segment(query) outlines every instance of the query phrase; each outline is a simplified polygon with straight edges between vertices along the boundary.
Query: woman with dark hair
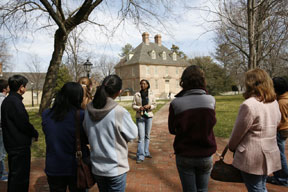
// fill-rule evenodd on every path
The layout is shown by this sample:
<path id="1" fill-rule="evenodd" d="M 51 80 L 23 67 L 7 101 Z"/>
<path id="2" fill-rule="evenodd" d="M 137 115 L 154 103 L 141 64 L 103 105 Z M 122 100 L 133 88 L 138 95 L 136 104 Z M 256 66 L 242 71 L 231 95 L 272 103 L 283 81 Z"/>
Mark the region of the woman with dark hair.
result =
<path id="1" fill-rule="evenodd" d="M 173 144 L 176 157 L 176 163 L 182 186 L 184 192 L 199 191 L 208 192 L 208 183 L 213 163 L 213 155 L 216 151 L 216 143 L 213 131 L 213 128 L 216 123 L 215 110 L 215 100 L 213 96 L 207 94 L 206 89 L 206 83 L 204 73 L 198 66 L 193 65 L 186 68 L 181 76 L 180 85 L 182 87 L 182 91 L 175 96 L 176 98 L 171 102 L 169 110 L 169 118 L 168 120 L 169 132 L 175 136 L 174 144 Z"/>
<path id="2" fill-rule="evenodd" d="M 149 80 L 141 79 L 140 84 L 141 90 L 134 95 L 133 104 L 132 102 L 132 107 L 136 112 L 136 122 L 138 129 L 138 139 L 137 158 L 136 163 L 141 163 L 143 162 L 145 158 L 152 158 L 152 157 L 149 151 L 150 135 L 151 130 L 152 126 L 152 120 L 153 114 L 152 110 L 156 108 L 156 101 L 154 96 L 152 92 L 150 90 L 149 92 L 150 85 L 148 81 Z"/>
<path id="3" fill-rule="evenodd" d="M 45 170 L 48 180 L 49 187 L 51 192 L 58 191 L 66 192 L 67 186 L 71 192 L 85 192 L 85 189 L 77 189 L 77 179 L 76 175 L 77 169 L 77 165 L 75 153 L 76 153 L 76 141 L 75 136 L 76 130 L 76 111 L 80 110 L 80 120 L 83 121 L 84 117 L 84 111 L 80 109 L 83 97 L 83 91 L 82 87 L 79 83 L 71 82 L 67 82 L 57 94 L 52 108 L 44 111 L 42 115 L 42 125 L 46 143 L 46 161 Z M 80 131 L 83 156 L 87 156 L 89 152 L 86 146 L 88 142 L 82 126 Z"/>
<path id="4" fill-rule="evenodd" d="M 281 169 L 280 153 L 277 144 L 276 138 L 277 126 L 281 120 L 281 115 L 278 104 L 276 100 L 276 95 L 273 88 L 273 84 L 272 80 L 264 70 L 258 69 L 253 69 L 245 73 L 245 84 L 246 90 L 243 95 L 246 100 L 241 105 L 238 114 L 228 145 L 230 150 L 234 153 L 233 166 L 239 169 L 247 189 L 250 192 L 267 192 L 266 185 L 266 177 L 273 172 Z"/>
<path id="5" fill-rule="evenodd" d="M 85 118 L 83 123 L 85 131 L 87 135 L 91 149 L 91 154 L 90 156 L 92 164 L 92 172 L 97 183 L 100 192 L 115 191 L 124 192 L 126 185 L 126 177 L 129 170 L 128 157 L 128 142 L 136 138 L 137 134 L 137 128 L 132 119 L 129 112 L 113 100 L 121 93 L 122 81 L 117 75 L 110 75 L 105 77 L 101 85 L 97 89 L 92 102 L 88 104 L 85 113 Z"/>
<path id="6" fill-rule="evenodd" d="M 281 120 L 279 126 L 278 124 L 277 133 L 277 144 L 279 148 L 281 157 L 281 161 L 282 169 L 277 171 L 273 173 L 273 176 L 269 176 L 266 182 L 278 185 L 288 186 L 288 168 L 287 161 L 285 153 L 285 143 L 287 139 L 288 135 L 288 82 L 286 78 L 282 77 L 274 77 L 273 79 L 274 89 L 276 93 L 279 106 L 281 114 Z"/>

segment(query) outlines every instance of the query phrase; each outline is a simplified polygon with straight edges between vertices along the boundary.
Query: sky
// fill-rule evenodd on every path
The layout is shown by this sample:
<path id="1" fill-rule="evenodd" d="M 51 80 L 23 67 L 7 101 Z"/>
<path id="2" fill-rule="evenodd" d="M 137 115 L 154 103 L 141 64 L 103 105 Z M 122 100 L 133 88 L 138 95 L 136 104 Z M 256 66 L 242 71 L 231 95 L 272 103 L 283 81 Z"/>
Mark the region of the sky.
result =
<path id="1" fill-rule="evenodd" d="M 120 26 L 112 36 L 109 34 L 108 36 L 103 33 L 103 28 L 86 26 L 82 37 L 84 50 L 89 53 L 89 58 L 92 54 L 91 63 L 103 55 L 115 58 L 115 60 L 120 60 L 119 54 L 121 50 L 127 43 L 131 44 L 135 49 L 142 41 L 142 33 L 147 31 L 150 35 L 150 42 L 154 42 L 154 36 L 157 34 L 161 34 L 162 38 L 162 44 L 170 49 L 173 44 L 177 45 L 190 59 L 196 56 L 205 56 L 213 54 L 215 47 L 214 41 L 215 35 L 213 31 L 206 33 L 208 27 L 210 30 L 212 25 L 204 20 L 211 16 L 204 12 L 196 10 L 184 11 L 177 8 L 177 13 L 183 11 L 176 19 L 165 23 L 167 27 L 167 31 L 160 27 L 158 30 L 140 28 L 135 27 L 129 20 L 125 23 L 125 26 Z M 8 45 L 9 53 L 12 56 L 10 60 L 11 66 L 11 70 L 14 72 L 29 72 L 30 69 L 26 66 L 31 62 L 33 57 L 37 57 L 37 60 L 41 63 L 40 68 L 40 72 L 46 72 L 48 68 L 50 60 L 52 56 L 53 48 L 53 30 L 47 31 L 40 30 L 31 35 L 26 35 L 13 42 Z M 116 14 L 99 12 L 95 16 L 108 28 L 112 29 L 117 23 Z M 190 6 L 212 6 L 210 0 L 193 0 Z"/>

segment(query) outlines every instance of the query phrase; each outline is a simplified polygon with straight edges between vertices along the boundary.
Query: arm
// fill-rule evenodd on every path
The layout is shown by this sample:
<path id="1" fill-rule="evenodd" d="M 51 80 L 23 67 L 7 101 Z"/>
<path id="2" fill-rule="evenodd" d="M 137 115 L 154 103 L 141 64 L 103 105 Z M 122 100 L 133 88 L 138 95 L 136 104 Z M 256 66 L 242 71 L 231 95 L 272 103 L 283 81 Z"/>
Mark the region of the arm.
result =
<path id="1" fill-rule="evenodd" d="M 251 127 L 254 119 L 253 120 L 253 115 L 248 105 L 244 104 L 243 103 L 240 107 L 238 115 L 231 135 L 229 141 L 228 145 L 230 150 L 233 151 L 235 151 L 241 141 Z"/>
<path id="2" fill-rule="evenodd" d="M 157 107 L 156 99 L 155 98 L 153 94 L 151 94 L 149 99 L 151 99 L 151 103 L 148 107 L 150 111 L 151 109 L 151 111 Z"/>
<path id="3" fill-rule="evenodd" d="M 136 125 L 133 121 L 130 114 L 127 110 L 125 110 L 123 115 L 121 128 L 121 132 L 124 136 L 127 141 L 130 141 L 137 138 L 138 134 L 138 129 Z"/>
<path id="4" fill-rule="evenodd" d="M 172 105 L 170 103 L 169 112 L 168 123 L 168 127 L 170 134 L 176 135 L 176 130 L 174 126 L 174 121 L 175 115 L 174 110 Z"/>
<path id="5" fill-rule="evenodd" d="M 139 111 L 142 106 L 140 105 L 141 106 L 137 105 L 137 93 L 136 93 L 133 98 L 132 107 L 135 111 Z"/>

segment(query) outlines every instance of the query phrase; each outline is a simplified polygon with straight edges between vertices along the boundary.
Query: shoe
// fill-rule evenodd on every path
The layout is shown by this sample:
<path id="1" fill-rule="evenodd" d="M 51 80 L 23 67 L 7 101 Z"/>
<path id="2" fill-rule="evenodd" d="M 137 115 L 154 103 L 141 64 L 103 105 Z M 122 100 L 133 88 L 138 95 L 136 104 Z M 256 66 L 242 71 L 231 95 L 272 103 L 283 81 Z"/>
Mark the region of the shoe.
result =
<path id="1" fill-rule="evenodd" d="M 8 177 L 6 176 L 2 176 L 0 179 L 0 181 L 7 182 L 8 181 Z"/>
<path id="2" fill-rule="evenodd" d="M 136 161 L 137 164 L 143 163 L 144 160 L 138 159 Z"/>
<path id="3" fill-rule="evenodd" d="M 151 159 L 153 157 L 151 155 L 148 155 L 144 157 L 147 158 Z"/>

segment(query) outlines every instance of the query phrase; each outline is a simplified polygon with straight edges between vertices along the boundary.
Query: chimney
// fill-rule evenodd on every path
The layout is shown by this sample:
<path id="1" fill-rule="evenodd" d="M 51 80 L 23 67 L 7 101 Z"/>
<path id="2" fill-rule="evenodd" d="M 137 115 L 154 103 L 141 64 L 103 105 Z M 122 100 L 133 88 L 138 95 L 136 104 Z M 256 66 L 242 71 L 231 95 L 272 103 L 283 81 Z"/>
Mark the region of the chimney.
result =
<path id="1" fill-rule="evenodd" d="M 161 40 L 161 36 L 162 35 L 159 34 L 155 35 L 154 40 L 155 38 L 155 43 L 159 46 L 161 46 L 161 42 L 162 44 Z"/>
<path id="2" fill-rule="evenodd" d="M 144 44 L 149 45 L 149 34 L 146 32 L 145 31 L 142 35 L 142 39 L 143 43 L 146 43 Z"/>

